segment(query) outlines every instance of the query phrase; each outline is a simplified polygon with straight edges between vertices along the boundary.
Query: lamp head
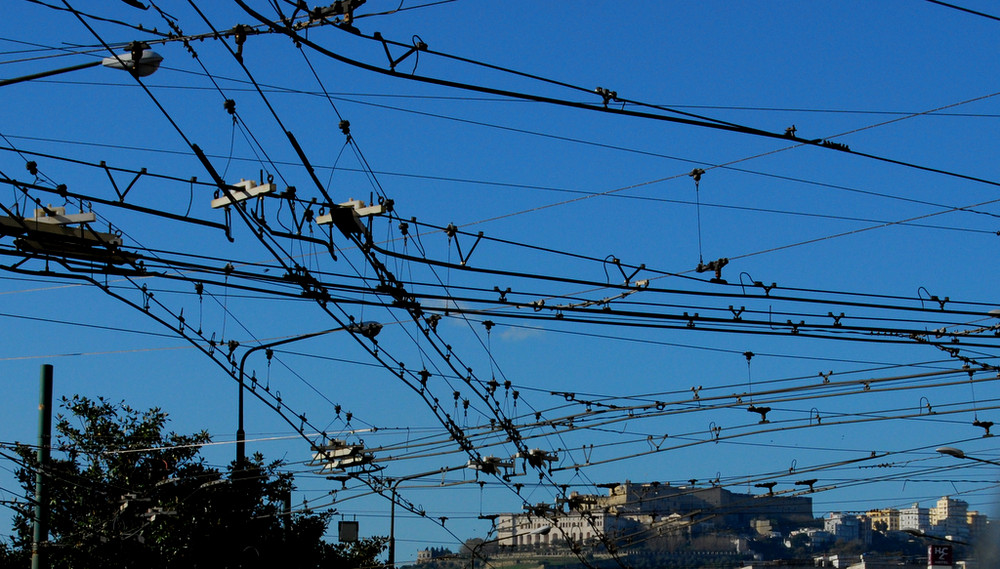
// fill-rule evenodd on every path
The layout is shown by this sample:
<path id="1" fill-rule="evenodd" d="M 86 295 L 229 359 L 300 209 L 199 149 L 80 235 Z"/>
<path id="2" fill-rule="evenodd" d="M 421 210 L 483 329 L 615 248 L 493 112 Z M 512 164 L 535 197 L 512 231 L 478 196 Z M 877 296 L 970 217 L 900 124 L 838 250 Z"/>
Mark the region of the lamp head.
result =
<path id="1" fill-rule="evenodd" d="M 935 448 L 936 452 L 947 455 L 962 459 L 966 458 L 965 452 L 960 449 L 953 447 L 944 446 L 936 449 Z"/>
<path id="2" fill-rule="evenodd" d="M 353 323 L 346 327 L 347 330 L 361 335 L 372 340 L 378 335 L 383 327 L 381 323 L 374 321 L 365 321 L 367 322 Z"/>
<path id="3" fill-rule="evenodd" d="M 126 53 L 117 54 L 116 56 L 104 58 L 101 63 L 106 67 L 128 71 L 139 77 L 145 77 L 150 75 L 158 69 L 164 57 L 151 50 L 147 44 L 136 44 L 129 46 L 133 49 Z"/>

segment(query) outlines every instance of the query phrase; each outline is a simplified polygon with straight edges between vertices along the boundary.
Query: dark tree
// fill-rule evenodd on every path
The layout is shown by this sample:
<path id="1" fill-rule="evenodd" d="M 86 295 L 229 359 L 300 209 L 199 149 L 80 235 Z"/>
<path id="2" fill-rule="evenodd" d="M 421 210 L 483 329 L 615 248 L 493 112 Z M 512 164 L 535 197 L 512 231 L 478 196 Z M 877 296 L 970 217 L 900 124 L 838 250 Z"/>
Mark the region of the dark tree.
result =
<path id="1" fill-rule="evenodd" d="M 140 412 L 126 405 L 76 396 L 61 402 L 67 414 L 57 415 L 52 459 L 44 474 L 49 491 L 50 531 L 44 550 L 52 567 L 159 568 L 188 567 L 232 568 L 277 567 L 289 568 L 350 567 L 376 567 L 385 540 L 373 539 L 350 547 L 323 542 L 330 513 L 288 513 L 284 505 L 293 488 L 292 475 L 281 471 L 281 461 L 267 462 L 257 453 L 239 468 L 231 464 L 224 472 L 206 465 L 199 448 L 210 440 L 207 432 L 185 435 L 164 432 L 168 415 L 156 408 Z M 15 511 L 12 547 L 0 550 L 0 566 L 27 566 L 31 549 L 34 483 L 38 466 L 34 449 L 20 444 L 15 450 L 22 462 L 17 474 L 26 498 Z"/>

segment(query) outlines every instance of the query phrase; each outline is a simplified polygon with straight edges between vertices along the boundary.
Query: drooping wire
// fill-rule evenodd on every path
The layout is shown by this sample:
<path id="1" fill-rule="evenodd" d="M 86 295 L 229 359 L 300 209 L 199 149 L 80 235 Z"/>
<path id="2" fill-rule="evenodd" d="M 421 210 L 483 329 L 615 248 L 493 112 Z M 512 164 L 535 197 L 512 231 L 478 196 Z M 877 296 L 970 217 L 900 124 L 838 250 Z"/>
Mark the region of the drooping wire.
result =
<path id="1" fill-rule="evenodd" d="M 694 181 L 695 186 L 696 202 L 697 227 L 698 239 L 699 265 L 703 265 L 702 235 L 701 218 L 700 212 L 701 208 L 700 199 L 700 180 L 705 171 L 704 169 L 696 168 L 689 173 L 689 175 Z"/>
<path id="2" fill-rule="evenodd" d="M 398 73 L 391 69 L 386 69 L 350 58 L 318 45 L 289 27 L 267 19 L 251 8 L 242 0 L 234 0 L 246 12 L 274 31 L 288 36 L 294 41 L 301 43 L 326 56 L 346 64 L 377 73 L 437 85 L 581 109 L 716 129 L 768 138 L 789 140 L 798 144 L 828 149 L 904 167 L 1000 187 L 1000 181 L 988 179 L 939 168 L 931 167 L 851 149 L 847 145 L 833 142 L 829 139 L 806 139 L 787 133 L 782 134 L 708 118 L 687 118 L 683 116 L 672 116 L 607 106 L 596 103 L 585 103 L 459 82 L 432 77 Z M 639 102 L 621 100 L 635 105 L 653 107 Z"/>

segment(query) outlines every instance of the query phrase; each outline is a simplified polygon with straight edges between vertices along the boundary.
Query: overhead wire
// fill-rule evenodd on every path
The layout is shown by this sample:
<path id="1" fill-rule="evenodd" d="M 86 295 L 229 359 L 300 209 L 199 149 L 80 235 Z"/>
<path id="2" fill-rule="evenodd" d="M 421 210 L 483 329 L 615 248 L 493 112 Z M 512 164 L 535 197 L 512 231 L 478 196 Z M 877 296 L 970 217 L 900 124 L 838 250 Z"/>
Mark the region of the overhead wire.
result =
<path id="1" fill-rule="evenodd" d="M 444 177 L 385 172 L 378 172 L 383 175 L 404 176 L 414 178 L 469 183 L 484 184 L 515 188 L 524 188 L 580 194 L 585 197 L 602 196 L 684 205 L 692 205 L 691 201 L 658 197 L 623 194 L 617 193 L 623 190 L 632 189 L 667 180 L 663 179 L 632 185 L 610 191 L 598 192 L 561 188 L 555 188 Z M 916 223 L 908 221 L 891 221 L 814 212 L 801 212 L 769 208 L 742 206 L 707 202 L 700 205 L 708 207 L 741 211 L 810 217 L 847 221 L 856 221 L 889 225 L 913 226 L 921 228 L 995 235 L 997 231 L 970 228 L 956 227 L 952 225 L 932 225 Z M 1000 215 L 974 209 L 970 206 L 947 206 L 934 202 L 826 183 L 738 168 L 731 165 L 718 165 L 712 164 L 708 167 L 719 167 L 735 171 L 852 192 L 943 208 L 953 211 L 976 213 L 996 217 Z M 510 216 L 509 214 L 501 217 L 464 224 L 466 226 L 480 224 Z M 35 155 L 42 155 L 57 159 L 67 159 L 33 152 L 29 153 Z M 636 151 L 619 147 L 615 148 L 632 152 Z M 202 185 L 214 185 L 207 182 L 197 182 Z M 334 166 L 329 167 L 332 173 L 338 167 Z M 680 173 L 671 179 L 684 177 Z M 594 144 L 579 140 L 572 139 L 572 141 Z M 689 159 L 674 159 L 695 162 Z M 609 146 L 597 143 L 601 146 Z"/>
<path id="2" fill-rule="evenodd" d="M 317 44 L 288 27 L 267 19 L 240 0 L 236 0 L 237 4 L 261 23 L 326 56 L 349 65 L 377 73 L 424 83 L 546 103 L 580 109 L 669 122 L 746 134 L 768 138 L 789 140 L 800 145 L 815 146 L 909 168 L 1000 187 L 1000 182 L 944 169 L 927 166 L 866 152 L 852 150 L 845 145 L 833 142 L 829 139 L 804 139 L 791 134 L 782 134 L 674 110 L 666 109 L 682 116 L 670 116 L 597 104 L 578 103 L 573 101 L 459 82 L 414 74 L 403 74 L 349 58 Z M 612 98 L 617 102 L 640 106 L 651 106 L 641 102 L 618 98 L 617 94 Z M 385 42 L 383 38 L 361 36 L 374 41 Z M 476 64 L 494 69 L 498 67 L 476 61 Z M 571 88 L 588 92 L 585 88 L 567 85 Z M 518 75 L 528 75 L 511 70 L 503 70 Z M 561 83 L 553 80 L 544 81 L 555 84 Z"/>
<path id="3" fill-rule="evenodd" d="M 1000 21 L 1000 17 L 967 8 L 951 3 L 946 2 L 939 0 L 925 0 L 931 3 L 963 12 L 982 17 L 996 21 Z"/>
<path id="4" fill-rule="evenodd" d="M 449 296 L 451 296 L 450 293 Z M 421 262 L 423 262 L 422 260 Z M 449 266 L 449 268 L 450 268 L 450 267 Z M 942 308 L 943 308 L 943 307 L 942 306 Z"/>
<path id="5" fill-rule="evenodd" d="M 192 146 L 192 148 L 196 150 L 197 153 L 197 148 Z M 188 144 L 190 145 L 192 143 L 189 142 Z M 174 124 L 174 125 L 176 129 L 176 124 Z M 68 4 L 67 6 L 69 7 Z M 225 189 L 224 187 L 223 189 Z M 148 93 L 148 90 L 147 91 Z M 172 121 L 171 120 L 171 122 L 172 122 Z M 301 154 L 301 153 L 300 152 L 300 154 Z M 204 160 L 203 161 L 204 163 Z M 321 187 L 321 189 L 322 189 L 322 188 Z M 107 291 L 106 290 L 106 292 L 107 292 Z M 279 414 L 280 414 L 280 413 L 279 412 Z"/>

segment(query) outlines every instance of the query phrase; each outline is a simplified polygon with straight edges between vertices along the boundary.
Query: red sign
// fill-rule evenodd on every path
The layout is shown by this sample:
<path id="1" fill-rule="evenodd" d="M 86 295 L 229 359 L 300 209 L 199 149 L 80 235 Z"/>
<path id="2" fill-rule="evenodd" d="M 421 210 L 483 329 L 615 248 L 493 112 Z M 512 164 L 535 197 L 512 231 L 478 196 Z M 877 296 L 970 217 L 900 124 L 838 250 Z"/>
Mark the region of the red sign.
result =
<path id="1" fill-rule="evenodd" d="M 953 547 L 950 545 L 928 545 L 928 568 L 944 567 L 953 568 Z"/>

